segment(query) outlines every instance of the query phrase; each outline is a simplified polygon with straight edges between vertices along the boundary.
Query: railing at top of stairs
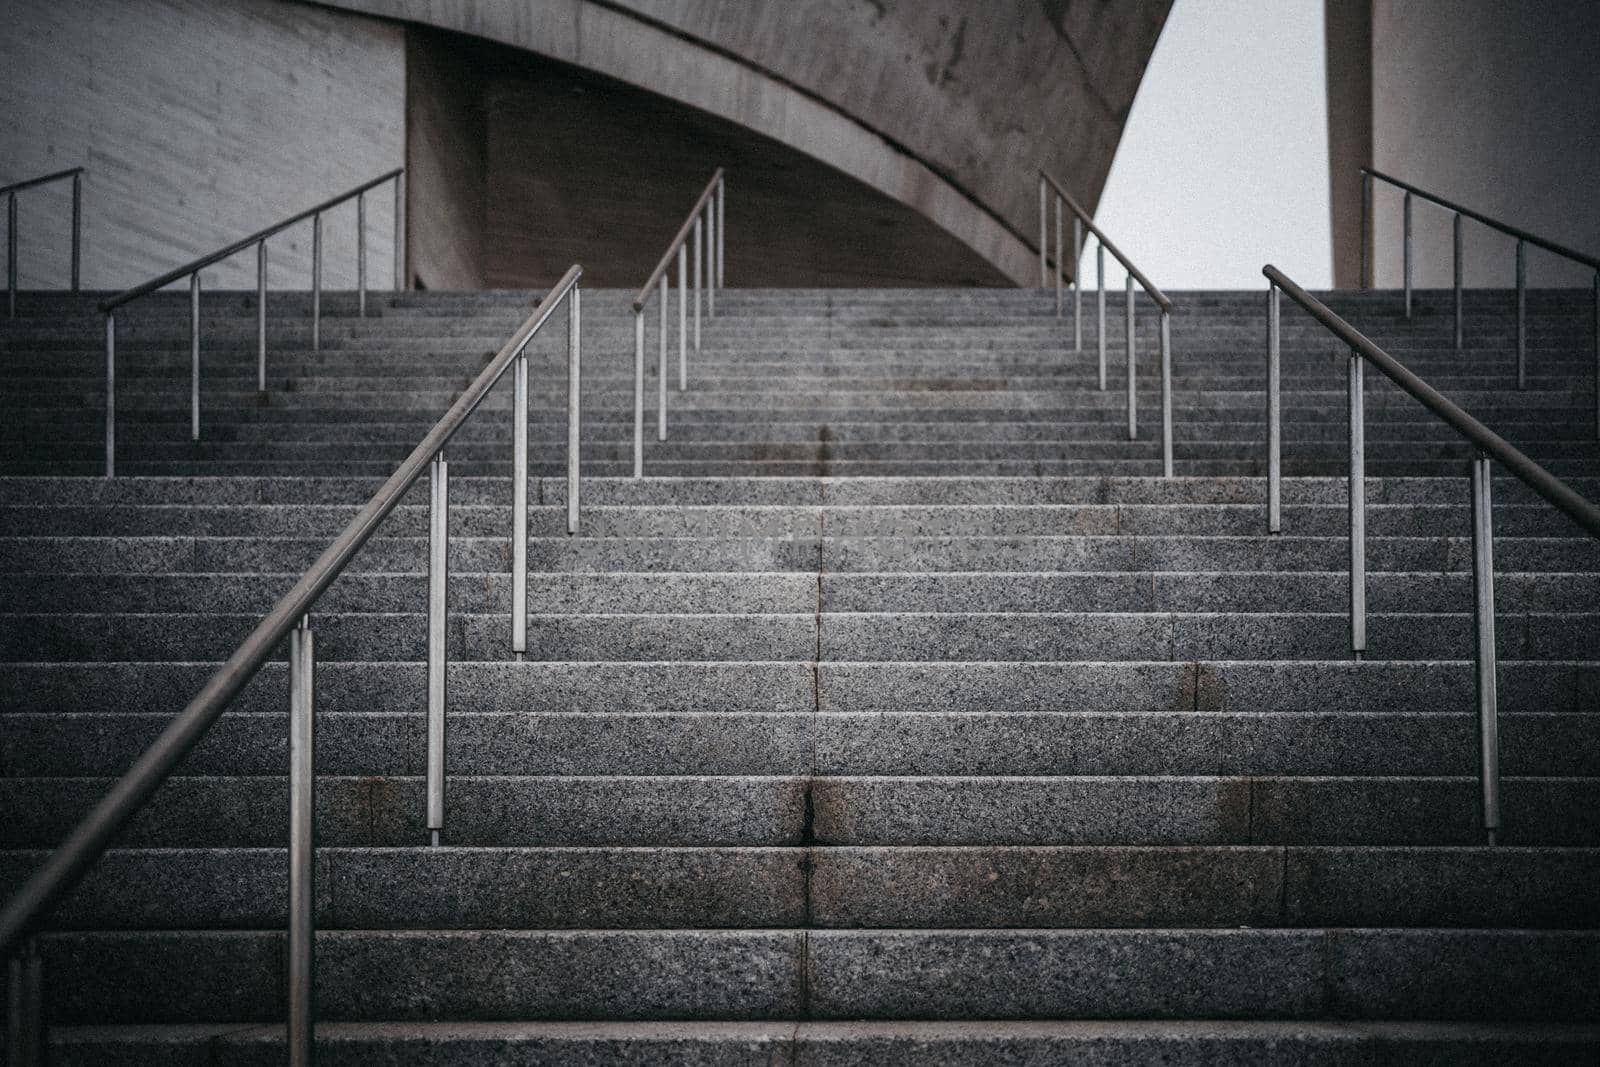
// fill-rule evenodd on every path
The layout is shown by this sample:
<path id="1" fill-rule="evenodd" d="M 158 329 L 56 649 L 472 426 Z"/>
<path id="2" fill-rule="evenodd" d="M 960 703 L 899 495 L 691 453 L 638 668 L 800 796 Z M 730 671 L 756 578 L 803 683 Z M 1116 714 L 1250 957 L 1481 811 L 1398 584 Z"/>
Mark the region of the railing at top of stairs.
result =
<path id="1" fill-rule="evenodd" d="M 314 740 L 314 654 L 309 612 L 426 470 L 430 477 L 427 703 L 427 828 L 431 844 L 438 845 L 444 825 L 445 794 L 446 646 L 449 503 L 445 447 L 510 368 L 514 373 L 514 551 L 513 653 L 523 653 L 526 641 L 527 443 L 527 346 L 564 301 L 568 310 L 567 522 L 569 534 L 577 531 L 579 513 L 580 267 L 574 264 L 359 512 L 189 702 L 0 911 L 0 954 L 10 959 L 8 1051 L 12 1063 L 31 1067 L 43 1061 L 42 962 L 34 936 L 47 913 L 80 879 L 208 731 L 284 640 L 289 639 L 290 699 L 289 780 L 290 805 L 288 961 L 286 976 L 290 1062 L 298 1066 L 311 1063 L 312 1031 Z"/>
<path id="2" fill-rule="evenodd" d="M 1039 257 L 1041 289 L 1048 287 L 1053 263 L 1057 318 L 1063 316 L 1063 282 L 1070 284 L 1073 298 L 1074 352 L 1082 352 L 1081 286 L 1078 281 L 1085 229 L 1097 239 L 1097 288 L 1098 388 L 1104 392 L 1107 386 L 1105 256 L 1107 250 L 1127 271 L 1125 328 L 1127 376 L 1127 439 L 1137 441 L 1136 364 L 1135 328 L 1136 322 L 1134 283 L 1138 282 L 1160 311 L 1161 427 L 1163 477 L 1173 476 L 1170 319 L 1173 306 L 1169 298 L 1112 243 L 1077 202 L 1052 175 L 1039 170 Z M 1063 208 L 1073 212 L 1073 247 L 1070 274 L 1063 253 Z M 1047 231 L 1049 203 L 1055 204 L 1055 256 L 1049 257 Z"/>
<path id="3" fill-rule="evenodd" d="M 1596 538 L 1600 538 L 1600 509 L 1448 399 L 1272 265 L 1262 268 L 1269 285 L 1267 300 L 1268 532 L 1281 533 L 1280 293 L 1285 294 L 1348 347 L 1349 445 L 1348 505 L 1349 515 L 1350 634 L 1353 657 L 1359 661 L 1366 653 L 1365 475 L 1364 466 L 1364 366 L 1368 363 L 1464 438 L 1476 450 L 1470 466 L 1474 592 L 1475 671 L 1480 750 L 1481 815 L 1488 844 L 1494 845 L 1500 828 L 1499 767 L 1491 494 L 1493 461 L 1498 461 L 1518 479 Z"/>
<path id="4" fill-rule="evenodd" d="M 634 328 L 634 399 L 633 478 L 643 477 L 644 405 L 644 309 L 652 293 L 659 290 L 659 338 L 657 436 L 661 442 L 667 441 L 667 400 L 668 392 L 667 319 L 670 290 L 668 267 L 676 257 L 679 296 L 678 363 L 678 391 L 687 390 L 688 309 L 689 277 L 687 258 L 689 241 L 693 241 L 693 344 L 697 357 L 701 349 L 701 296 L 704 289 L 708 317 L 715 318 L 715 293 L 724 286 L 725 174 L 719 166 L 706 185 L 650 275 L 633 300 Z"/>
<path id="5" fill-rule="evenodd" d="M 1527 319 L 1526 249 L 1530 245 L 1593 271 L 1592 295 L 1594 348 L 1596 367 L 1594 410 L 1596 436 L 1600 439 L 1600 260 L 1488 216 L 1366 166 L 1361 169 L 1361 250 L 1360 279 L 1363 290 L 1372 287 L 1374 266 L 1370 222 L 1373 216 L 1373 185 L 1376 180 L 1403 191 L 1403 271 L 1404 311 L 1407 318 L 1412 316 L 1413 266 L 1412 218 L 1414 197 L 1452 212 L 1454 331 L 1454 347 L 1459 353 L 1464 345 L 1462 219 L 1468 218 L 1515 240 L 1516 336 L 1516 368 L 1518 389 L 1526 389 Z"/>
<path id="6" fill-rule="evenodd" d="M 394 290 L 403 289 L 404 168 L 396 168 L 327 200 L 163 274 L 108 298 L 98 306 L 105 315 L 106 379 L 104 425 L 104 476 L 115 476 L 115 346 L 117 310 L 133 300 L 187 277 L 190 285 L 191 440 L 200 440 L 200 312 L 201 270 L 253 246 L 256 250 L 257 272 L 257 389 L 265 394 L 267 388 L 266 367 L 267 239 L 309 218 L 312 222 L 312 350 L 320 350 L 322 239 L 322 214 L 353 199 L 356 203 L 358 315 L 366 316 L 366 193 L 386 183 L 394 182 Z"/>
<path id="7" fill-rule="evenodd" d="M 8 317 L 15 318 L 19 271 L 17 194 L 25 190 L 70 178 L 72 184 L 70 292 L 80 291 L 81 233 L 81 201 L 83 166 L 64 170 L 0 186 L 0 193 L 7 196 L 7 271 Z"/>

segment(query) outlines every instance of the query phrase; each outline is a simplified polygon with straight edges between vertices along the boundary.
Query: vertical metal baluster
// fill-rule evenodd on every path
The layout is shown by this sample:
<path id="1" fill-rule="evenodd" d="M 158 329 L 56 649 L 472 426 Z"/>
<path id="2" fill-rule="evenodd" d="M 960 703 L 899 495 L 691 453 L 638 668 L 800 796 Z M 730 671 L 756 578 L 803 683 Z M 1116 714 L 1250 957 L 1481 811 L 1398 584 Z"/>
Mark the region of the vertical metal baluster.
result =
<path id="1" fill-rule="evenodd" d="M 643 309 L 636 309 L 634 313 L 634 421 L 633 444 L 633 475 L 635 479 L 642 478 L 643 471 L 644 367 L 644 348 L 645 334 Z"/>
<path id="2" fill-rule="evenodd" d="M 1172 366 L 1170 330 L 1170 313 L 1162 308 L 1160 316 L 1161 401 L 1163 476 L 1169 478 L 1173 476 L 1174 470 L 1172 427 L 1172 403 L 1171 388 Z"/>
<path id="3" fill-rule="evenodd" d="M 1358 352 L 1351 350 L 1348 372 L 1349 400 L 1349 433 L 1350 447 L 1348 492 L 1350 533 L 1349 557 L 1350 563 L 1350 626 L 1352 653 L 1355 659 L 1360 661 L 1366 649 L 1365 517 L 1364 482 L 1364 363 Z"/>
<path id="4" fill-rule="evenodd" d="M 395 187 L 393 217 L 394 229 L 393 254 L 394 261 L 393 270 L 393 290 L 400 293 L 405 287 L 405 239 L 404 216 L 404 173 L 395 176 Z"/>
<path id="5" fill-rule="evenodd" d="M 76 293 L 80 291 L 81 238 L 81 181 L 82 175 L 80 171 L 72 176 L 72 242 L 71 265 L 71 290 Z"/>
<path id="6" fill-rule="evenodd" d="M 578 531 L 580 507 L 581 419 L 581 290 L 574 285 L 568 296 L 569 315 L 568 320 L 569 373 L 568 388 L 567 521 L 567 531 L 570 536 Z"/>
<path id="7" fill-rule="evenodd" d="M 1593 332 L 1595 363 L 1595 389 L 1594 396 L 1596 437 L 1600 440 L 1600 272 L 1596 272 L 1593 279 L 1592 290 Z"/>
<path id="8" fill-rule="evenodd" d="M 1453 217 L 1453 273 L 1454 295 L 1454 344 L 1456 352 L 1461 353 L 1464 343 L 1463 272 L 1462 217 L 1458 211 Z"/>
<path id="9" fill-rule="evenodd" d="M 287 989 L 288 1017 L 288 1059 L 293 1067 L 308 1067 L 313 1062 L 314 1028 L 313 1014 L 315 865 L 314 814 L 315 809 L 314 718 L 315 654 L 309 616 L 303 616 L 290 635 L 289 782 L 289 884 Z"/>
<path id="10" fill-rule="evenodd" d="M 1492 468 L 1489 456 L 1478 454 L 1471 463 L 1471 494 L 1473 537 L 1475 673 L 1479 727 L 1482 816 L 1487 843 L 1495 846 L 1500 825 L 1499 758 L 1497 715 L 1497 655 L 1495 635 L 1494 576 L 1492 533 Z"/>
<path id="11" fill-rule="evenodd" d="M 1363 172 L 1361 179 L 1360 204 L 1360 273 L 1358 284 L 1363 291 L 1372 287 L 1372 272 L 1370 246 L 1371 242 L 1370 219 L 1371 214 L 1372 176 Z"/>
<path id="12" fill-rule="evenodd" d="M 1526 354 L 1527 342 L 1526 319 L 1527 302 L 1526 279 L 1526 262 L 1525 243 L 1519 239 L 1516 246 L 1516 367 L 1517 389 L 1526 389 Z"/>
<path id="13" fill-rule="evenodd" d="M 264 239 L 257 244 L 257 304 L 258 392 L 266 393 L 266 342 L 267 332 L 266 325 L 267 283 L 267 247 Z"/>
<path id="14" fill-rule="evenodd" d="M 1130 272 L 1126 281 L 1126 317 L 1127 406 L 1128 440 L 1137 440 L 1136 373 L 1135 313 L 1134 280 Z"/>
<path id="15" fill-rule="evenodd" d="M 1275 284 L 1269 284 L 1267 332 L 1267 437 L 1268 459 L 1268 532 L 1274 534 L 1281 532 L 1281 479 L 1280 326 L 1280 292 Z"/>
<path id="16" fill-rule="evenodd" d="M 1054 275 L 1056 306 L 1056 318 L 1063 316 L 1063 277 L 1064 273 L 1063 252 L 1063 222 L 1062 218 L 1063 202 L 1059 195 L 1054 198 L 1055 204 L 1055 270 Z"/>
<path id="17" fill-rule="evenodd" d="M 1047 284 L 1047 267 L 1046 263 L 1047 249 L 1046 231 L 1047 227 L 1047 198 L 1046 181 L 1042 174 L 1039 179 L 1039 267 L 1040 289 L 1045 288 Z"/>
<path id="18" fill-rule="evenodd" d="M 321 252 L 322 238 L 321 215 L 313 215 L 312 270 L 312 351 L 320 351 L 320 309 L 322 256 Z"/>
<path id="19" fill-rule="evenodd" d="M 701 312 L 703 277 L 703 233 L 701 216 L 697 214 L 693 225 L 693 242 L 694 246 L 693 263 L 693 306 L 694 310 L 693 321 L 693 347 L 698 357 L 701 351 Z"/>
<path id="20" fill-rule="evenodd" d="M 1096 264 L 1097 276 L 1097 320 L 1098 342 L 1098 387 L 1101 392 L 1107 389 L 1106 299 L 1105 280 L 1105 253 L 1103 244 L 1097 242 Z"/>
<path id="21" fill-rule="evenodd" d="M 447 626 L 449 511 L 448 465 L 442 449 L 432 460 L 430 471 L 430 528 L 429 545 L 427 715 L 427 824 L 431 845 L 439 846 L 444 825 L 445 797 L 445 739 L 447 687 Z"/>
<path id="22" fill-rule="evenodd" d="M 1409 191 L 1404 194 L 1403 205 L 1403 266 L 1404 308 L 1405 316 L 1409 319 L 1412 315 L 1413 269 L 1412 212 L 1412 195 Z"/>
<path id="23" fill-rule="evenodd" d="M 9 1067 L 44 1067 L 46 1046 L 43 1007 L 43 964 L 36 937 L 28 937 L 22 944 L 20 952 L 8 961 L 7 1048 Z"/>
<path id="24" fill-rule="evenodd" d="M 717 288 L 716 275 L 717 271 L 716 250 L 717 237 L 716 232 L 715 197 L 713 196 L 704 207 L 706 226 L 707 284 L 706 290 L 707 314 L 708 319 L 714 319 L 716 314 L 715 299 Z"/>
<path id="25" fill-rule="evenodd" d="M 197 443 L 200 439 L 200 291 L 201 283 L 200 272 L 196 271 L 190 277 L 191 373 L 191 439 Z"/>
<path id="26" fill-rule="evenodd" d="M 17 273 L 18 244 L 17 233 L 18 222 L 16 192 L 8 193 L 8 231 L 7 254 L 8 302 L 10 318 L 16 318 L 16 303 L 18 284 Z"/>
<path id="27" fill-rule="evenodd" d="M 726 180 L 725 176 L 718 182 L 717 197 L 717 240 L 718 244 L 716 285 L 719 289 L 725 287 L 725 234 L 726 230 L 725 209 L 725 190 Z"/>
<path id="28" fill-rule="evenodd" d="M 1073 297 L 1074 349 L 1075 353 L 1082 353 L 1081 291 L 1082 221 L 1074 212 L 1073 221 L 1073 245 L 1074 253 L 1071 282 Z"/>
<path id="29" fill-rule="evenodd" d="M 366 318 L 366 233 L 365 192 L 357 194 L 357 270 L 358 292 L 358 317 Z"/>
<path id="30" fill-rule="evenodd" d="M 658 341 L 659 345 L 658 360 L 658 441 L 663 442 L 667 440 L 668 429 L 667 408 L 668 354 L 668 326 L 667 307 L 670 296 L 670 285 L 665 270 L 660 283 Z"/>
<path id="31" fill-rule="evenodd" d="M 115 312 L 108 312 L 106 316 L 105 329 L 105 341 L 106 371 L 104 427 L 105 447 L 105 477 L 115 477 Z"/>
<path id="32" fill-rule="evenodd" d="M 513 360 L 513 436 L 512 627 L 512 652 L 520 657 L 526 652 L 527 635 L 528 447 L 528 359 L 525 348 Z"/>
<path id="33" fill-rule="evenodd" d="M 687 272 L 687 246 L 681 243 L 678 248 L 677 261 L 677 275 L 679 318 L 678 345 L 679 358 L 678 362 L 679 372 L 678 391 L 685 391 L 687 384 L 687 309 L 688 305 Z"/>

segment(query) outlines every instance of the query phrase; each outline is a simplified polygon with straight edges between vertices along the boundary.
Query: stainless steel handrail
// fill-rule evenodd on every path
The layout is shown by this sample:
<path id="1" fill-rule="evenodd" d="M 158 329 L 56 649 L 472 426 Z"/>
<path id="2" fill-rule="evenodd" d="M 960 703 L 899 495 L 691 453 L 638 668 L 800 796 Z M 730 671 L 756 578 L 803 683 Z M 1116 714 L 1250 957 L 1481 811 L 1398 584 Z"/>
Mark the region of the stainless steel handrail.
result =
<path id="1" fill-rule="evenodd" d="M 1268 507 L 1268 532 L 1281 532 L 1281 441 L 1279 292 L 1284 293 L 1349 348 L 1350 446 L 1349 503 L 1350 527 L 1350 625 L 1352 652 L 1359 661 L 1366 649 L 1364 450 L 1364 365 L 1368 363 L 1466 439 L 1477 450 L 1470 467 L 1473 528 L 1475 655 L 1480 742 L 1480 779 L 1483 823 L 1489 845 L 1495 843 L 1500 824 L 1491 498 L 1492 462 L 1498 461 L 1516 477 L 1595 538 L 1600 538 L 1600 509 L 1456 405 L 1272 265 L 1262 270 L 1269 282 L 1267 315 Z"/>
<path id="2" fill-rule="evenodd" d="M 285 639 L 291 637 L 291 817 L 289 1007 L 292 1063 L 309 1063 L 312 918 L 312 740 L 313 656 L 309 614 L 317 601 L 426 471 L 431 472 L 428 727 L 428 819 L 431 843 L 438 844 L 443 825 L 445 685 L 444 634 L 448 484 L 443 449 L 514 362 L 517 366 L 516 442 L 526 444 L 526 347 L 565 299 L 569 319 L 567 513 L 569 534 L 577 529 L 579 509 L 579 348 L 581 267 L 574 265 L 335 539 L 185 707 L 0 910 L 0 956 L 38 959 L 32 937 L 44 914 L 68 892 L 190 752 Z M 514 529 L 526 541 L 526 448 L 514 457 L 514 471 L 523 491 L 515 495 Z M 513 605 L 513 626 L 526 633 L 526 598 Z M 526 590 L 525 570 L 517 585 Z"/>
<path id="3" fill-rule="evenodd" d="M 76 167 L 0 186 L 0 194 L 7 195 L 7 273 L 8 317 L 15 318 L 18 287 L 18 227 L 17 192 L 70 178 L 72 182 L 71 247 L 70 292 L 80 292 L 81 230 L 81 196 L 83 167 Z"/>
<path id="4" fill-rule="evenodd" d="M 1526 388 L 1527 326 L 1526 246 L 1531 245 L 1593 270 L 1593 324 L 1596 371 L 1594 399 L 1595 433 L 1600 438 L 1600 260 L 1486 215 L 1374 169 L 1360 168 L 1361 184 L 1360 284 L 1364 290 L 1373 286 L 1374 258 L 1371 246 L 1374 238 L 1370 231 L 1373 183 L 1377 180 L 1403 191 L 1403 280 L 1405 317 L 1411 317 L 1413 283 L 1412 200 L 1416 197 L 1452 212 L 1453 250 L 1454 347 L 1459 352 L 1464 345 L 1462 218 L 1468 218 L 1516 240 L 1515 270 L 1516 302 L 1516 360 L 1518 389 Z"/>
<path id="5" fill-rule="evenodd" d="M 1127 272 L 1125 325 L 1127 377 L 1127 423 L 1129 440 L 1137 440 L 1136 366 L 1134 281 L 1138 282 L 1160 311 L 1162 476 L 1173 476 L 1170 316 L 1174 306 L 1168 297 L 1122 253 L 1064 187 L 1042 168 L 1039 172 L 1039 259 L 1041 288 L 1048 287 L 1050 275 L 1047 224 L 1050 201 L 1055 202 L 1055 229 L 1054 282 L 1057 318 L 1063 315 L 1063 279 L 1066 274 L 1062 235 L 1062 209 L 1069 208 L 1073 215 L 1073 253 L 1070 283 L 1073 295 L 1074 352 L 1082 352 L 1081 295 L 1079 268 L 1082 256 L 1084 229 L 1097 239 L 1097 296 L 1098 388 L 1103 392 L 1107 388 L 1105 254 L 1108 250 Z"/>
<path id="6" fill-rule="evenodd" d="M 404 168 L 397 168 L 201 257 L 102 301 L 98 309 L 105 314 L 106 388 L 104 428 L 105 444 L 105 477 L 115 476 L 115 317 L 118 309 L 135 299 L 187 277 L 190 284 L 191 440 L 200 440 L 200 307 L 201 271 L 250 247 L 257 249 L 257 389 L 263 393 L 267 390 L 266 365 L 267 239 L 307 219 L 312 219 L 312 349 L 320 352 L 322 240 L 321 216 L 354 198 L 357 210 L 357 272 L 358 316 L 367 315 L 365 193 L 387 182 L 394 181 L 394 261 L 393 288 L 399 292 L 403 287 L 404 247 Z"/>
<path id="7" fill-rule="evenodd" d="M 633 478 L 643 477 L 644 405 L 644 309 L 653 291 L 660 293 L 657 421 L 658 441 L 667 441 L 667 305 L 670 295 L 669 266 L 676 258 L 679 292 L 678 391 L 687 390 L 688 308 L 688 242 L 693 239 L 693 346 L 697 355 L 701 352 L 701 297 L 704 290 L 708 318 L 715 318 L 715 293 L 724 286 L 725 182 L 724 169 L 718 166 L 644 285 L 640 289 L 633 300 L 635 352 L 633 462 Z M 703 271 L 702 258 L 709 260 Z"/>

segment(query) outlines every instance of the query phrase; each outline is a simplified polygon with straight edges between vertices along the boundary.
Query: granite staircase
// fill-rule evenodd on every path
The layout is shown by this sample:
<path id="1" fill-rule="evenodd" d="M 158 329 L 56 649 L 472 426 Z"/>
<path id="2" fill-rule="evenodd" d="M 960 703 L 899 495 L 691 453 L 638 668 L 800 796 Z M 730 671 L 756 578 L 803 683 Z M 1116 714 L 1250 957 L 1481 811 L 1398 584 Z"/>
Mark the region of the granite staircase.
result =
<path id="1" fill-rule="evenodd" d="M 1265 534 L 1262 293 L 1174 293 L 1176 479 L 1161 479 L 1154 315 L 1139 323 L 1139 439 L 1127 440 L 1120 320 L 1109 328 L 1109 391 L 1097 390 L 1092 322 L 1080 354 L 1048 297 L 1035 292 L 725 291 L 678 393 L 673 339 L 668 441 L 654 440 L 656 336 L 650 322 L 646 479 L 631 481 L 632 327 L 624 293 L 585 293 L 582 531 L 566 536 L 561 330 L 534 346 L 529 656 L 509 650 L 510 428 L 505 384 L 453 444 L 448 819 L 440 848 L 423 830 L 426 493 L 404 504 L 325 597 L 318 615 L 318 1049 L 320 1063 L 1574 1063 L 1600 1055 L 1600 545 L 1512 480 L 1495 483 L 1505 833 L 1491 849 L 1478 827 L 1466 449 L 1417 405 L 1372 374 L 1368 388 L 1369 659 L 1352 662 L 1346 629 L 1345 356 L 1317 326 L 1284 309 L 1284 532 Z M 527 293 L 415 294 L 386 298 L 362 321 L 337 295 L 312 353 L 305 299 L 273 294 L 268 396 L 255 393 L 254 307 L 248 295 L 206 296 L 202 441 L 188 441 L 187 296 L 151 297 L 119 319 L 119 479 L 99 479 L 101 326 L 88 298 L 24 295 L 21 318 L 0 328 L 0 895 L 15 887 L 309 564 L 528 311 Z M 287 669 L 265 670 L 71 897 L 43 935 L 53 1063 L 278 1063 L 283 1056 Z M 1600 498 L 1588 294 L 1534 293 L 1528 389 L 1515 389 L 1510 295 L 1471 292 L 1466 352 L 1451 350 L 1448 294 L 1423 293 L 1410 321 L 1393 293 L 1333 293 L 1331 304 L 1417 372 L 1591 499 Z"/>

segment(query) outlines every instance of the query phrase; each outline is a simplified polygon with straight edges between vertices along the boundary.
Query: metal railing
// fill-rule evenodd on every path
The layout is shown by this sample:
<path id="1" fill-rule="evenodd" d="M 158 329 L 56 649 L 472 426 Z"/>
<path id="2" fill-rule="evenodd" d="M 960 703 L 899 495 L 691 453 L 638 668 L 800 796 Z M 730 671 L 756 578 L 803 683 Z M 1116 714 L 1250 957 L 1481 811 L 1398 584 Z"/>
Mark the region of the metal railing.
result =
<path id="1" fill-rule="evenodd" d="M 1136 316 L 1134 286 L 1136 280 L 1160 310 L 1161 437 L 1163 477 L 1173 476 L 1170 319 L 1173 306 L 1170 300 L 1110 241 L 1078 203 L 1049 173 L 1039 170 L 1039 260 L 1041 289 L 1050 285 L 1050 262 L 1054 264 L 1054 282 L 1057 318 L 1063 315 L 1064 279 L 1071 284 L 1075 352 L 1082 352 L 1082 290 L 1079 279 L 1085 229 L 1096 238 L 1098 389 L 1105 391 L 1107 386 L 1105 255 L 1108 251 L 1127 271 L 1125 328 L 1127 377 L 1127 439 L 1137 441 L 1136 354 L 1135 336 Z M 1063 251 L 1063 206 L 1073 214 L 1072 270 L 1068 279 Z M 1055 253 L 1053 259 L 1048 254 L 1047 223 L 1051 199 L 1055 207 Z"/>
<path id="2" fill-rule="evenodd" d="M 1376 170 L 1365 167 L 1361 169 L 1361 249 L 1360 280 L 1363 289 L 1372 288 L 1374 267 L 1370 226 L 1373 211 L 1372 194 L 1375 179 L 1403 191 L 1403 283 L 1405 316 L 1411 318 L 1413 285 L 1412 203 L 1416 197 L 1452 212 L 1454 323 L 1454 348 L 1460 352 L 1464 343 L 1462 218 L 1467 218 L 1516 240 L 1515 269 L 1516 307 L 1516 365 L 1518 389 L 1526 389 L 1527 317 L 1526 248 L 1530 245 L 1590 269 L 1593 273 L 1593 324 L 1596 362 L 1595 413 L 1595 433 L 1600 437 L 1600 260 L 1485 215 Z"/>
<path id="3" fill-rule="evenodd" d="M 24 1036 L 42 1049 L 42 966 L 34 935 L 47 912 L 73 887 L 207 732 L 286 638 L 289 642 L 290 696 L 290 838 L 287 996 L 290 1063 L 309 1064 L 312 1044 L 314 733 L 314 641 L 309 615 L 318 600 L 427 470 L 430 480 L 427 725 L 427 828 L 431 845 L 439 845 L 445 809 L 446 625 L 449 507 L 446 445 L 508 370 L 514 367 L 514 538 L 521 551 L 514 552 L 513 652 L 526 651 L 527 346 L 565 299 L 568 310 L 568 380 L 567 529 L 576 533 L 579 515 L 580 267 L 574 264 L 352 520 L 185 707 L 0 910 L 0 953 L 11 959 L 12 986 L 7 1033 Z"/>
<path id="4" fill-rule="evenodd" d="M 659 290 L 659 331 L 657 441 L 667 441 L 668 356 L 667 351 L 667 308 L 670 295 L 668 267 L 676 256 L 679 318 L 678 345 L 678 391 L 687 390 L 688 306 L 689 301 L 688 242 L 693 240 L 693 346 L 697 356 L 701 349 L 701 302 L 704 289 L 708 317 L 715 318 L 715 293 L 724 285 L 725 184 L 724 170 L 718 167 L 650 275 L 633 300 L 634 326 L 634 401 L 633 478 L 643 477 L 644 406 L 644 309 L 652 293 Z"/>
<path id="5" fill-rule="evenodd" d="M 17 194 L 21 191 L 70 178 L 72 183 L 70 292 L 80 291 L 81 234 L 81 194 L 83 166 L 65 170 L 1 186 L 0 193 L 7 195 L 7 269 L 8 317 L 15 318 L 19 271 Z"/>
<path id="6" fill-rule="evenodd" d="M 1267 296 L 1268 532 L 1281 533 L 1280 293 L 1284 293 L 1350 349 L 1348 368 L 1350 462 L 1348 479 L 1351 648 L 1358 661 L 1366 652 L 1366 595 L 1364 465 L 1364 367 L 1367 362 L 1474 446 L 1476 453 L 1470 464 L 1474 592 L 1475 671 L 1480 748 L 1480 780 L 1483 825 L 1489 845 L 1495 843 L 1500 826 L 1492 510 L 1492 465 L 1495 461 L 1590 534 L 1600 539 L 1600 509 L 1449 400 L 1272 265 L 1262 268 L 1270 284 Z"/>
<path id="7" fill-rule="evenodd" d="M 356 203 L 358 315 L 366 316 L 366 192 L 393 180 L 394 184 L 394 290 L 403 289 L 404 261 L 404 168 L 398 168 L 155 278 L 110 297 L 98 306 L 105 315 L 106 382 L 105 393 L 105 477 L 115 476 L 115 347 L 117 310 L 131 301 L 187 277 L 190 297 L 191 440 L 200 441 L 200 317 L 201 271 L 246 249 L 256 248 L 257 280 L 257 390 L 267 392 L 266 363 L 267 239 L 309 218 L 312 222 L 312 351 L 320 351 L 322 247 L 322 214 L 353 199 Z"/>

